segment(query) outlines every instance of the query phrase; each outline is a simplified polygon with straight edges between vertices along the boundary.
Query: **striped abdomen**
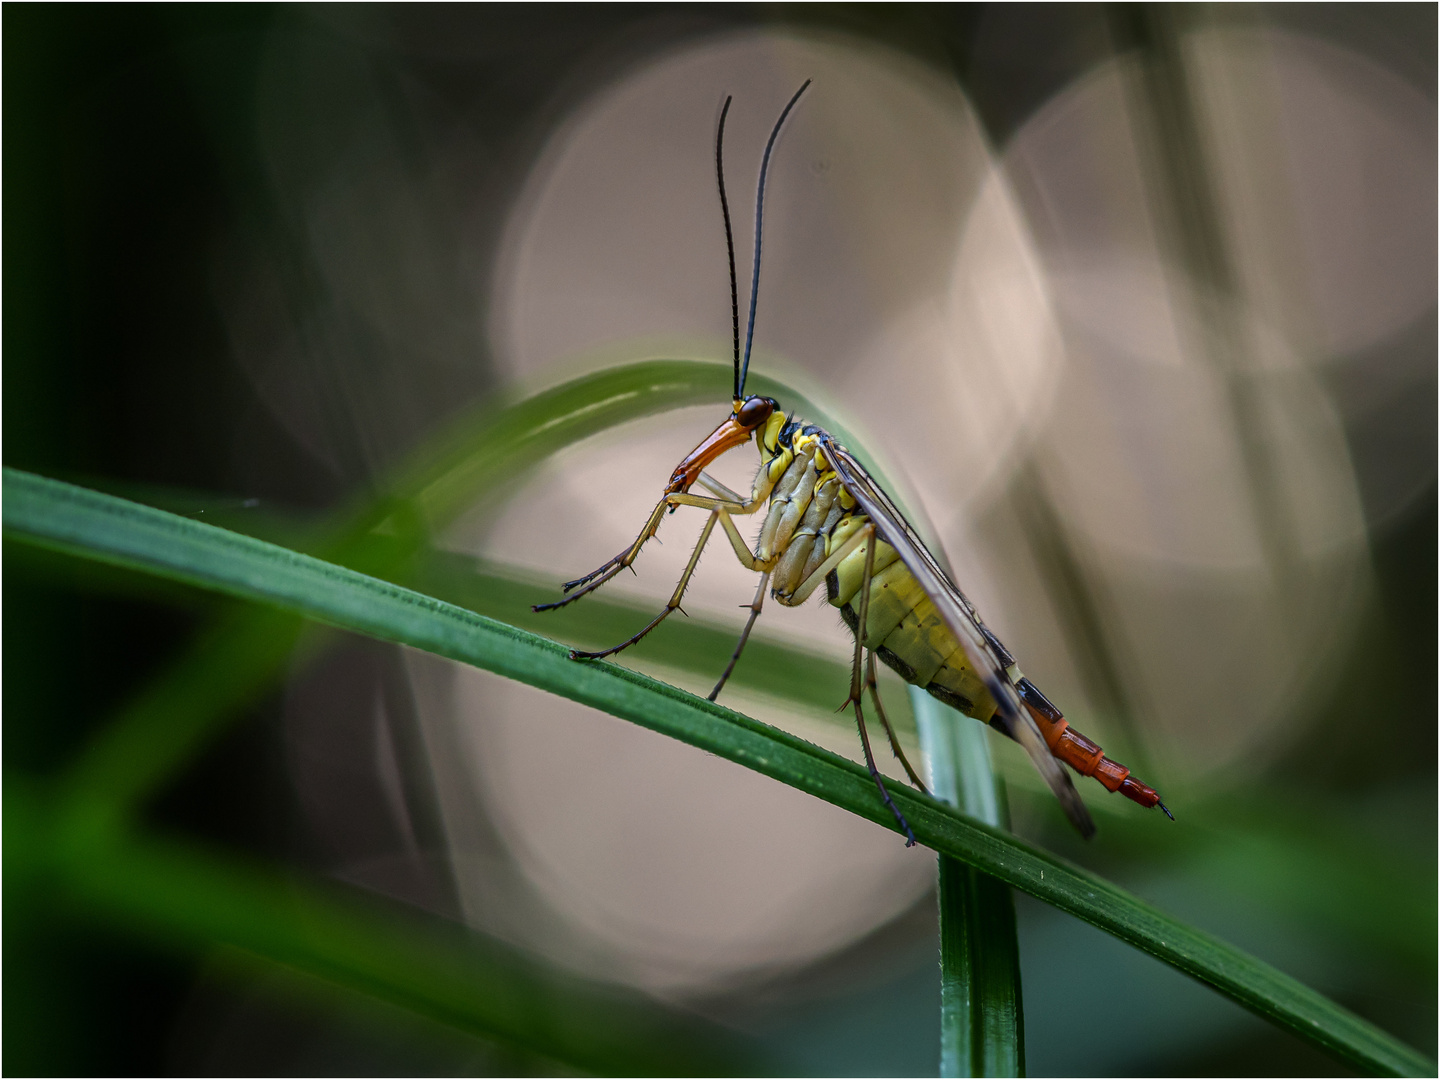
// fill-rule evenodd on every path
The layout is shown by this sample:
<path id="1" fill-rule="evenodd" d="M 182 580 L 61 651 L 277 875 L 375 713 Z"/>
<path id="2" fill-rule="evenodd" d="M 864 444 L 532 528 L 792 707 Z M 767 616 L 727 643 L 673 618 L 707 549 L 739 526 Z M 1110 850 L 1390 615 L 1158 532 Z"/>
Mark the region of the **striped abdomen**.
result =
<path id="1" fill-rule="evenodd" d="M 995 716 L 997 705 L 970 664 L 961 645 L 943 621 L 929 597 L 889 544 L 877 541 L 864 644 L 906 680 L 967 715 L 988 723 Z M 1156 791 L 1131 776 L 1128 768 L 1106 757 L 1098 745 L 1074 729 L 1033 684 L 1016 673 L 1018 692 L 1036 721 L 1052 753 L 1082 775 L 1096 778 L 1110 791 L 1117 791 L 1148 809 L 1160 803 Z M 852 631 L 858 633 L 857 597 L 864 571 L 864 547 L 846 557 L 826 579 L 828 597 Z M 838 522 L 831 535 L 831 551 L 867 519 L 851 515 Z"/>
<path id="2" fill-rule="evenodd" d="M 968 715 L 987 723 L 998 707 L 967 660 L 964 650 L 924 591 L 889 544 L 877 542 L 864 645 L 906 680 Z M 852 632 L 857 632 L 856 600 L 864 570 L 865 552 L 862 547 L 843 560 L 826 581 L 829 602 L 837 607 Z M 832 544 L 840 543 L 867 519 L 850 515 L 834 529 Z"/>
<path id="3" fill-rule="evenodd" d="M 776 427 L 772 444 L 759 439 L 764 473 L 771 486 L 768 511 L 753 554 L 771 570 L 772 595 L 783 605 L 803 602 L 802 584 L 867 521 L 818 448 L 815 429 L 776 413 L 783 428 Z M 890 545 L 877 540 L 864 645 L 903 678 L 965 714 L 988 723 L 996 716 L 997 704 L 971 666 L 962 647 L 926 593 Z M 1159 805 L 1159 794 L 1130 775 L 1129 769 L 1106 757 L 1100 747 L 1074 729 L 1034 685 L 1013 669 L 1007 672 L 1055 757 L 1145 807 Z M 837 608 L 853 632 L 859 633 L 856 602 L 865 568 L 865 546 L 861 543 L 825 579 L 829 602 Z"/>

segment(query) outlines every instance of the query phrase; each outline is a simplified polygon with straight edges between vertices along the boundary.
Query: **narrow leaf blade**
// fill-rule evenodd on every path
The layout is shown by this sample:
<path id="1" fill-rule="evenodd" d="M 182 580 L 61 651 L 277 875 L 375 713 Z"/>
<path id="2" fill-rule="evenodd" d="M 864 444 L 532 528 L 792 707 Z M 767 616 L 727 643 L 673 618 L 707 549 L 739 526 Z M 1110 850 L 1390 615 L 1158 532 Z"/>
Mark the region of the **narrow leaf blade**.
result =
<path id="1" fill-rule="evenodd" d="M 941 982 L 941 1076 L 1024 1076 L 1024 1032 L 1019 953 L 1013 897 L 1007 885 L 948 855 L 940 854 L 938 874 Z M 943 705 L 918 687 L 910 687 L 910 695 L 936 798 L 962 809 L 969 817 L 996 827 L 1004 826 L 1003 799 L 993 772 L 984 727 Z"/>
<path id="2" fill-rule="evenodd" d="M 492 671 L 641 724 L 779 780 L 889 828 L 895 823 L 861 766 L 742 715 L 616 665 L 571 662 L 563 646 L 401 587 L 270 544 L 80 488 L 6 468 L 4 472 L 4 523 L 8 533 L 79 555 L 128 566 L 292 611 L 320 622 L 417 648 Z M 896 789 L 891 794 L 922 843 L 1085 920 L 1219 990 L 1242 1005 L 1364 1071 L 1388 1075 L 1433 1075 L 1435 1066 L 1424 1056 L 1288 976 L 1216 938 L 1179 922 L 1096 876 L 917 792 Z"/>

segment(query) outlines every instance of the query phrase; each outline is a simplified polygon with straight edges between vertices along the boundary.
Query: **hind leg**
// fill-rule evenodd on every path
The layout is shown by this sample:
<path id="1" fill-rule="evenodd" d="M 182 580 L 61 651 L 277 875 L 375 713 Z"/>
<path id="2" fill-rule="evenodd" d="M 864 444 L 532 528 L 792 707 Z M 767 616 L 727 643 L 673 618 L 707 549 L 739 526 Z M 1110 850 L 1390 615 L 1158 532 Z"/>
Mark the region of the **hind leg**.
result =
<path id="1" fill-rule="evenodd" d="M 845 704 L 853 704 L 867 769 L 878 789 L 884 804 L 890 809 L 901 829 L 907 837 L 906 847 L 915 845 L 916 841 L 912 830 L 902 813 L 894 803 L 875 763 L 864 719 L 862 706 L 863 688 L 864 630 L 868 613 L 869 594 L 873 572 L 876 541 L 873 527 L 858 531 L 857 535 L 865 535 L 866 555 L 861 585 L 855 649 L 853 658 L 850 697 Z"/>
<path id="2" fill-rule="evenodd" d="M 889 721 L 880 698 L 877 678 L 875 654 L 873 650 L 867 654 L 866 669 L 866 685 L 871 694 L 872 700 L 894 754 L 904 768 L 912 783 L 925 794 L 930 794 L 926 786 L 909 763 L 899 743 L 893 728 Z"/>

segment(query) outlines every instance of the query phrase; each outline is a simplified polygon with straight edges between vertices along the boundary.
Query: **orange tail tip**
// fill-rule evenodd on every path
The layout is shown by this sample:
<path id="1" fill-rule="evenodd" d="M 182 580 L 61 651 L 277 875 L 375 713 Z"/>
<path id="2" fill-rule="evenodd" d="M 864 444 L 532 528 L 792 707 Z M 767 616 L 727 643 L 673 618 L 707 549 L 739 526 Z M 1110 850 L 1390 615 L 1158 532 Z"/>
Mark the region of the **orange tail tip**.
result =
<path id="1" fill-rule="evenodd" d="M 1172 821 L 1173 816 L 1154 789 L 1132 777 L 1128 768 L 1108 758 L 1097 744 L 1072 728 L 1063 716 L 1028 680 L 1022 678 L 1018 687 L 1023 701 L 1035 719 L 1052 753 L 1082 775 L 1095 777 L 1111 792 L 1118 792 L 1145 808 L 1159 807 Z"/>

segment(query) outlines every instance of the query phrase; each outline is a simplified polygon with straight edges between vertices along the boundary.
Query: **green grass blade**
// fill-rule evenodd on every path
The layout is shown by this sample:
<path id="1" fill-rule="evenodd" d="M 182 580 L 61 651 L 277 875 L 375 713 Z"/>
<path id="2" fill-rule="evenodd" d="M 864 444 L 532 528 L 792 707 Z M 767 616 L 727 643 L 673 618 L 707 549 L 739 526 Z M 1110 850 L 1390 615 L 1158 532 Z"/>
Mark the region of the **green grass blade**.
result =
<path id="1" fill-rule="evenodd" d="M 1436 947 L 1433 855 L 1397 842 L 1382 844 L 1344 808 L 1308 799 L 1303 791 L 1270 787 L 1259 797 L 1248 789 L 1193 791 L 1185 799 L 1184 827 L 1157 830 L 1130 802 L 1092 790 L 1090 802 L 1102 828 L 1104 852 L 1221 886 L 1248 906 L 1262 905 L 1291 925 L 1330 943 L 1342 955 L 1357 951 L 1422 975 L 1433 968 Z M 653 606 L 602 592 L 560 611 L 532 613 L 529 605 L 554 598 L 554 579 L 452 553 L 428 551 L 400 583 L 466 608 L 581 647 L 602 647 L 624 638 L 654 615 Z M 853 720 L 831 711 L 848 684 L 848 664 L 756 634 L 731 683 L 805 710 L 806 721 L 826 723 L 853 739 Z M 698 617 L 665 622 L 629 660 L 646 671 L 650 664 L 695 678 L 688 688 L 707 690 L 734 641 L 735 626 Z M 214 603 L 185 586 L 91 562 L 80 562 L 26 545 L 10 544 L 5 556 L 28 574 L 49 573 L 69 582 L 82 572 L 87 588 L 101 588 L 169 603 Z M 1010 758 L 1006 778 L 1010 798 L 1021 797 L 1043 814 L 1054 798 L 1026 759 Z M 886 696 L 895 726 L 910 746 L 916 735 L 907 697 L 897 688 Z M 172 501 L 162 489 L 151 489 L 145 501 L 168 506 Z M 214 672 L 214 678 L 233 677 L 233 663 Z M 293 522 L 275 534 L 297 535 Z M 181 699 L 177 724 L 186 720 Z"/>
<path id="2" fill-rule="evenodd" d="M 628 637 L 655 615 L 653 606 L 595 593 L 584 602 L 548 612 L 533 612 L 530 605 L 552 601 L 558 593 L 553 581 L 542 582 L 525 573 L 447 552 L 432 552 L 422 559 L 403 584 L 476 612 L 581 648 L 601 648 Z M 782 701 L 815 708 L 826 718 L 834 716 L 841 727 L 849 724 L 832 711 L 849 686 L 849 664 L 757 634 L 752 637 L 728 684 L 759 690 Z M 710 688 L 735 645 L 737 627 L 696 617 L 667 621 L 646 637 L 640 657 L 647 663 L 694 674 Z M 903 734 L 914 731 L 906 710 L 896 708 L 893 720 Z"/>
<path id="3" fill-rule="evenodd" d="M 1024 1033 L 1019 954 L 1013 897 L 1007 885 L 949 855 L 940 854 L 938 872 L 941 985 L 941 1076 L 1024 1076 Z M 1003 798 L 992 768 L 985 729 L 934 699 L 918 687 L 909 687 L 912 706 L 930 770 L 934 797 L 963 810 L 969 817 L 996 827 L 1004 826 Z"/>
<path id="4" fill-rule="evenodd" d="M 1289 924 L 1332 942 L 1338 950 L 1360 950 L 1418 972 L 1433 970 L 1435 945 L 1434 858 L 1420 859 L 1408 846 L 1381 845 L 1343 809 L 1309 800 L 1299 791 L 1212 790 L 1201 800 L 1195 791 L 1185 800 L 1184 827 L 1160 829 L 1131 803 L 1094 786 L 1088 796 L 1100 824 L 1107 857 L 1119 854 L 1155 869 L 1184 873 L 1231 889 L 1248 905 L 1263 904 Z M 554 612 L 532 613 L 529 604 L 554 598 L 554 582 L 525 571 L 446 552 L 434 552 L 403 583 L 466 608 L 583 648 L 607 646 L 625 638 L 654 615 L 654 606 L 596 593 L 583 602 Z M 828 724 L 853 739 L 853 718 L 832 711 L 848 685 L 849 663 L 797 649 L 788 642 L 754 635 L 731 683 L 806 710 L 806 719 Z M 690 687 L 707 691 L 734 642 L 736 627 L 697 617 L 663 623 L 630 659 L 695 677 Z M 1009 759 L 1008 798 L 1024 798 L 1040 813 L 1053 809 L 1053 795 L 1022 754 Z M 892 720 L 907 745 L 916 735 L 909 694 L 885 693 Z M 962 765 L 988 756 L 990 737 L 982 725 L 967 719 L 940 728 L 981 742 L 977 753 L 960 753 Z M 932 768 L 943 751 L 924 749 Z M 1007 824 L 976 809 L 970 816 Z"/>
<path id="5" fill-rule="evenodd" d="M 621 423 L 689 405 L 729 400 L 729 366 L 692 361 L 654 360 L 584 376 L 502 408 L 484 407 L 462 417 L 420 451 L 384 485 L 388 497 L 351 509 L 338 524 L 314 528 L 307 548 L 330 560 L 384 577 L 394 573 L 428 542 L 429 534 L 471 503 L 495 493 L 563 447 Z M 85 801 L 99 828 L 127 814 L 135 804 L 177 772 L 221 726 L 270 689 L 288 662 L 302 623 L 286 614 L 243 608 L 226 615 L 198 636 L 168 669 L 127 702 L 70 769 L 68 784 Z"/>
<path id="6" fill-rule="evenodd" d="M 4 475 L 4 524 L 11 536 L 271 605 L 338 627 L 422 649 L 501 674 L 640 724 L 758 771 L 875 822 L 895 828 L 863 767 L 752 719 L 614 664 L 571 662 L 563 646 L 409 590 L 254 539 L 62 483 L 7 469 Z M 1284 974 L 1201 931 L 1181 923 L 1104 880 L 924 795 L 896 787 L 892 795 L 921 842 L 1111 933 L 1197 979 L 1363 1071 L 1392 1075 L 1433 1075 L 1436 1067 L 1424 1056 Z"/>
<path id="7" fill-rule="evenodd" d="M 476 502 L 498 494 L 556 451 L 617 425 L 686 406 L 729 403 L 731 367 L 697 360 L 647 360 L 588 374 L 502 407 L 484 406 L 465 414 L 436 436 L 380 486 L 386 496 L 356 506 L 329 525 L 316 528 L 303 548 L 330 561 L 382 577 L 394 577 L 428 544 L 431 534 Z M 173 664 L 129 701 L 70 769 L 71 789 L 84 795 L 98 827 L 124 817 L 142 799 L 177 772 L 220 727 L 268 690 L 288 662 L 300 624 L 292 618 L 240 609 L 203 632 Z M 839 433 L 844 430 L 804 395 L 767 377 L 755 376 L 755 390 L 781 398 Z"/>
<path id="8" fill-rule="evenodd" d="M 495 940 L 442 921 L 425 918 L 338 887 L 307 885 L 190 844 L 125 836 L 98 843 L 76 843 L 46 825 L 56 815 L 42 801 L 17 795 L 15 784 L 7 786 L 5 802 L 7 900 L 33 883 L 37 902 L 61 901 L 84 915 L 185 948 L 226 944 L 398 1005 L 453 1026 L 586 1071 L 618 1075 L 737 1075 L 770 1070 L 738 1037 L 637 994 L 597 985 L 558 971 Z"/>

